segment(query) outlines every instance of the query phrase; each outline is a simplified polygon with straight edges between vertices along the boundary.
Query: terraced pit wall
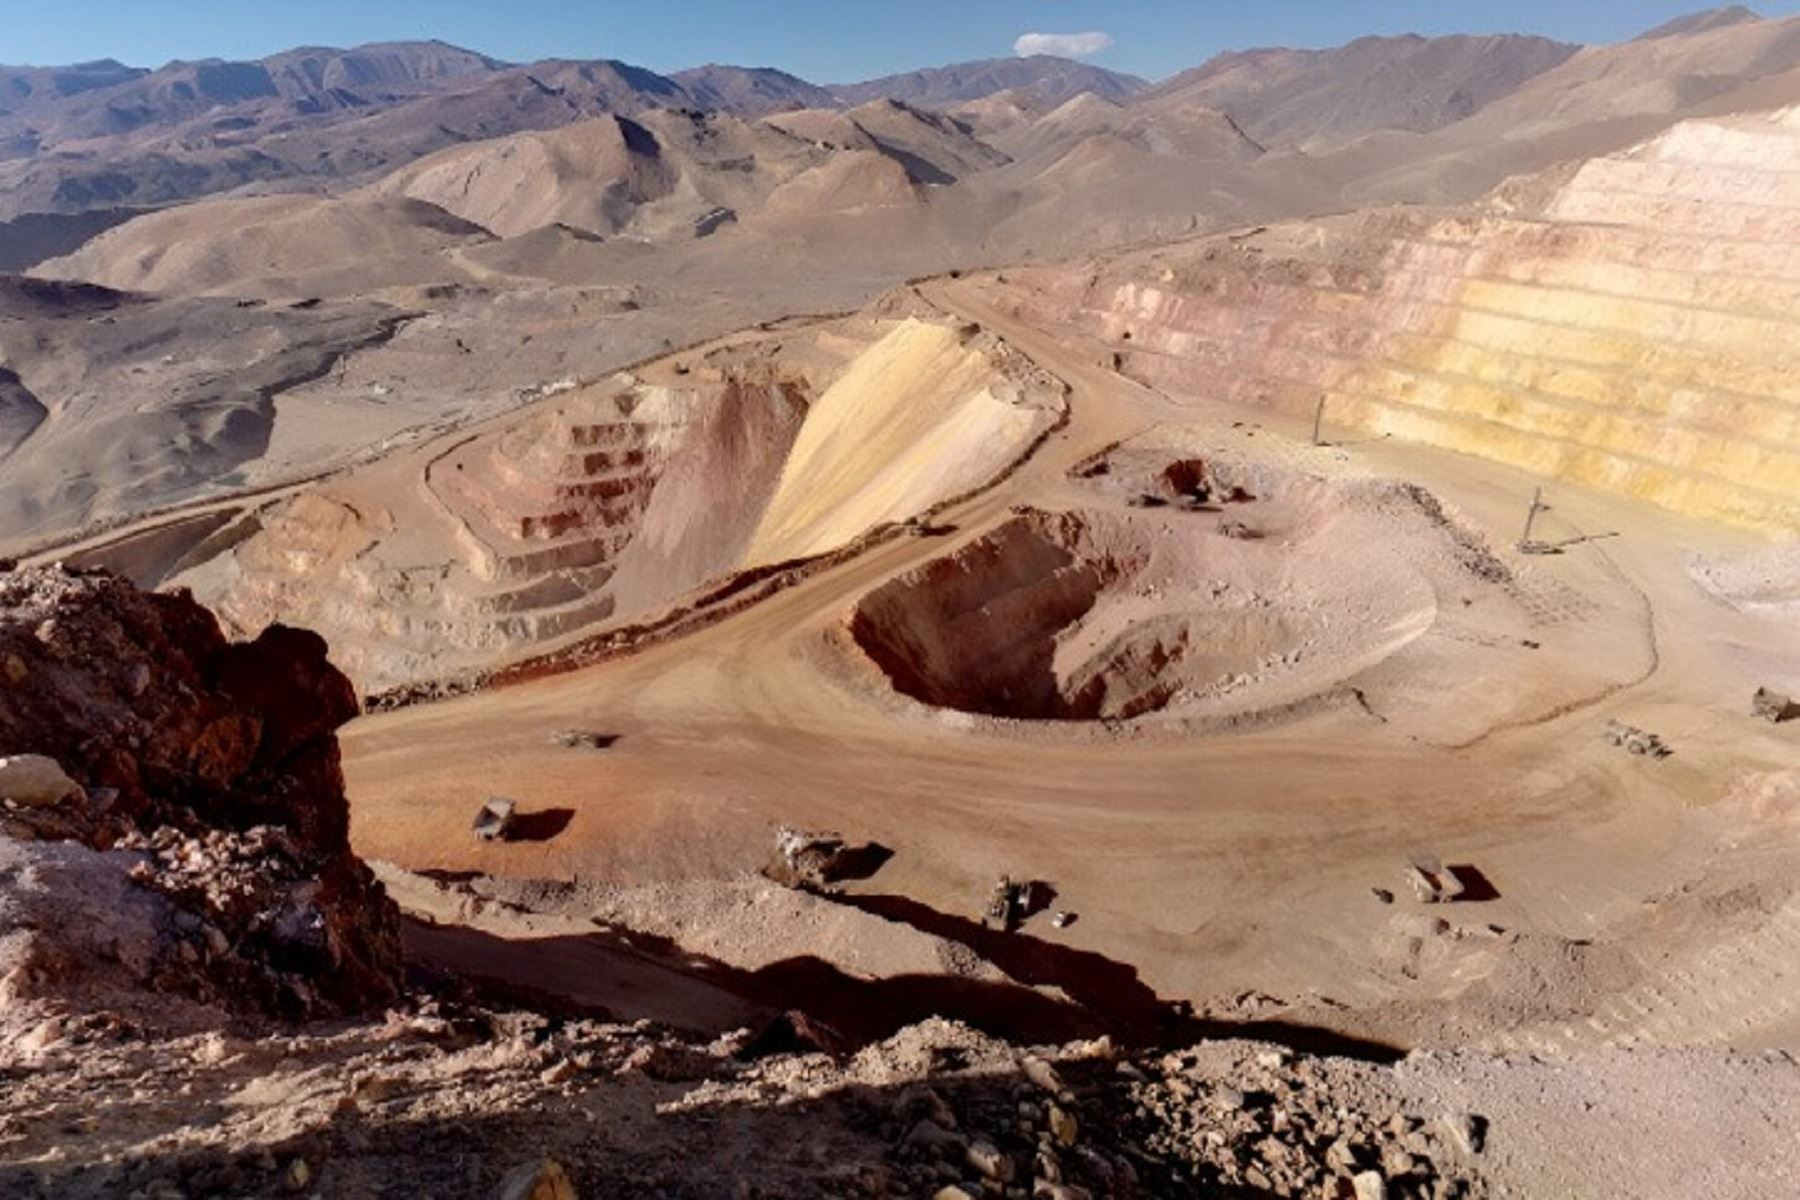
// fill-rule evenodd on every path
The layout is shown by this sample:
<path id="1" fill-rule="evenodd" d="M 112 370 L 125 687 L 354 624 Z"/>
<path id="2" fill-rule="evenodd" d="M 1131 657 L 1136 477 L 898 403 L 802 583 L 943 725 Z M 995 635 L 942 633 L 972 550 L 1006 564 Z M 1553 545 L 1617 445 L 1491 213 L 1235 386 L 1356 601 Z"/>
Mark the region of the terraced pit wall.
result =
<path id="1" fill-rule="evenodd" d="M 663 364 L 653 376 L 617 376 L 509 420 L 327 481 L 259 515 L 257 531 L 179 577 L 236 628 L 254 631 L 277 619 L 319 629 L 363 692 L 418 695 L 444 680 L 488 676 L 511 664 L 541 661 L 564 640 L 632 635 L 719 587 L 816 559 L 988 484 L 1009 470 L 1066 414 L 1061 386 L 991 335 L 957 324 L 911 318 L 847 321 L 722 347 L 713 355 Z"/>
<path id="2" fill-rule="evenodd" d="M 1096 272 L 1065 269 L 1009 273 L 1023 314 L 1050 325 L 1072 321 L 1111 344 L 1123 372 L 1172 391 L 1311 414 L 1323 399 L 1328 427 L 1391 435 L 1505 462 L 1544 477 L 1624 493 L 1685 514 L 1774 532 L 1800 526 L 1800 117 L 1792 112 L 1684 124 L 1624 155 L 1587 162 L 1542 202 L 1521 207 L 1503 198 L 1464 212 L 1383 210 L 1144 252 Z"/>

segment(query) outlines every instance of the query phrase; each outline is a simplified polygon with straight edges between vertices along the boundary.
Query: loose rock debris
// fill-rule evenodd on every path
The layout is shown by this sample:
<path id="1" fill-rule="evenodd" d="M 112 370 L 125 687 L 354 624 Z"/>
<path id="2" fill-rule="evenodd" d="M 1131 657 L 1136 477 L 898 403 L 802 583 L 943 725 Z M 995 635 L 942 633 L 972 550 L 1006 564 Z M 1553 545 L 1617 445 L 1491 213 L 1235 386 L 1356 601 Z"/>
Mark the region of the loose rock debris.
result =
<path id="1" fill-rule="evenodd" d="M 540 1162 L 521 1166 L 503 1180 L 500 1192 L 500 1200 L 575 1200 L 578 1194 L 563 1167 L 554 1160 L 547 1159 Z"/>
<path id="2" fill-rule="evenodd" d="M 975 1094 L 947 1082 L 905 1090 L 894 1106 L 899 1181 L 913 1186 L 905 1192 L 945 1200 L 992 1195 L 1047 1197 L 1055 1200 L 1160 1195 L 1437 1199 L 1485 1194 L 1468 1170 L 1481 1145 L 1482 1118 L 1463 1113 L 1432 1115 L 1353 1103 L 1328 1093 L 1328 1068 L 1275 1047 L 1217 1046 L 1139 1062 L 1115 1062 L 1106 1038 L 1084 1047 L 1065 1047 L 1057 1065 L 1031 1054 L 1022 1057 L 1012 1082 Z"/>
<path id="3" fill-rule="evenodd" d="M 1609 720 L 1602 734 L 1610 744 L 1624 748 L 1631 754 L 1661 759 L 1673 753 L 1658 735 L 1615 720 Z"/>
<path id="4" fill-rule="evenodd" d="M 1752 697 L 1752 714 L 1773 724 L 1780 724 L 1800 716 L 1800 705 L 1787 695 L 1775 692 L 1765 687 L 1759 687 Z"/>
<path id="5" fill-rule="evenodd" d="M 599 733 L 595 731 L 569 728 L 557 730 L 551 736 L 552 743 L 567 749 L 603 750 L 608 749 L 618 740 L 617 735 Z"/>
<path id="6" fill-rule="evenodd" d="M 0 800 L 26 808 L 51 808 L 66 801 L 83 798 L 86 793 L 62 768 L 54 759 L 39 754 L 24 754 L 0 758 Z"/>

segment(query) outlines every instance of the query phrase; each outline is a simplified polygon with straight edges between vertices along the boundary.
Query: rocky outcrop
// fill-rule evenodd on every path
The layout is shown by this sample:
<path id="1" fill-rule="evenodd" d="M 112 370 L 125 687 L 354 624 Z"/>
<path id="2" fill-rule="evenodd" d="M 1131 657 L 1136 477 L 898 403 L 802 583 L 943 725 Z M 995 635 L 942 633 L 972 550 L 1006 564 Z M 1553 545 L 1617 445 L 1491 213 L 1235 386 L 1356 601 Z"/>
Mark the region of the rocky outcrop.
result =
<path id="1" fill-rule="evenodd" d="M 274 625 L 251 643 L 229 643 L 210 613 L 185 595 L 146 595 L 112 574 L 50 568 L 0 574 L 0 752 L 51 759 L 77 786 L 49 803 L 0 798 L 0 838 L 8 880 L 20 888 L 1 936 L 17 952 L 0 960 L 11 999 L 42 995 L 95 971 L 218 1006 L 296 1017 L 358 1010 L 395 996 L 400 956 L 397 915 L 381 887 L 348 846 L 348 809 L 334 731 L 359 710 L 351 684 L 327 660 L 325 642 L 313 633 Z M 134 922 L 110 931 L 55 918 L 107 891 L 130 897 Z M 82 947 L 104 933 L 117 945 L 95 955 Z"/>

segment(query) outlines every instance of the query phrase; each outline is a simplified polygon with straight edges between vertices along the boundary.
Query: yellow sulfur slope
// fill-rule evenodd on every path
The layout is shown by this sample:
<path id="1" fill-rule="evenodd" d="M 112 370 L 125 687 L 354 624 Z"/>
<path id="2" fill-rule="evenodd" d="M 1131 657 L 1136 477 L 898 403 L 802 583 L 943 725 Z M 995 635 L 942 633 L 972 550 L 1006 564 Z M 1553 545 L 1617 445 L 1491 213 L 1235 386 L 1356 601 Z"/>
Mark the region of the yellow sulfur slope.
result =
<path id="1" fill-rule="evenodd" d="M 965 345 L 955 329 L 908 319 L 853 361 L 848 370 L 812 406 L 746 557 L 746 565 L 786 560 L 832 549 L 877 524 L 907 518 L 941 500 L 981 485 L 1017 458 L 1053 417 L 1050 411 L 1011 400 L 1016 390 L 986 355 Z"/>

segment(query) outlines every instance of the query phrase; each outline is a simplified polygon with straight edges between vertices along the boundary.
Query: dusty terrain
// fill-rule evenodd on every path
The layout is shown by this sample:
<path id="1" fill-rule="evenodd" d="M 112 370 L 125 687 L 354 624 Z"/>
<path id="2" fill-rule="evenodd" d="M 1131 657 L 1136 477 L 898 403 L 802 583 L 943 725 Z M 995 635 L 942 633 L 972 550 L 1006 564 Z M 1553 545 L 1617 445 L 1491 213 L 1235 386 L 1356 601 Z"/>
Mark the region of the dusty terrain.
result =
<path id="1" fill-rule="evenodd" d="M 431 1007 L 358 1027 L 254 1038 L 225 1032 L 157 1040 L 53 1041 L 13 1074 L 1 1181 L 20 1197 L 263 1194 L 494 1196 L 553 1162 L 583 1195 L 829 1197 L 1033 1194 L 1049 1196 L 1354 1195 L 1353 1177 L 1394 1178 L 1389 1195 L 1780 1196 L 1792 1194 L 1790 1123 L 1799 1100 L 1785 1059 L 1663 1050 L 1561 1063 L 1428 1054 L 1391 1067 L 1293 1054 L 1266 1043 L 1218 1040 L 1167 1054 L 1121 1056 L 1094 1042 L 1025 1050 L 946 1022 L 928 1022 L 839 1060 L 820 1053 L 742 1057 L 743 1037 L 703 1043 L 650 1028 Z M 183 1109 L 207 1114 L 191 1125 L 122 1105 L 93 1108 L 95 1094 L 153 1096 L 146 1073 L 179 1085 Z"/>
<path id="2" fill-rule="evenodd" d="M 760 881 L 699 896 L 686 889 L 562 888 L 593 916 L 545 912 L 552 885 L 379 868 L 379 883 L 345 845 L 346 807 L 332 728 L 354 707 L 347 681 L 324 660 L 320 639 L 288 628 L 232 645 L 188 598 L 145 595 L 105 572 L 9 571 L 0 582 L 0 732 L 13 749 L 46 757 L 0 761 L 0 1073 L 0 1184 L 16 1196 L 523 1195 L 540 1188 L 639 1195 L 1132 1197 L 1187 1194 L 1197 1187 L 1249 1195 L 1473 1197 L 1589 1188 L 1598 1171 L 1623 1195 L 1783 1195 L 1791 1166 L 1785 1136 L 1800 1100 L 1787 1056 L 1646 1050 L 1551 1062 L 1460 1054 L 1410 1055 L 1284 1023 L 1200 1020 L 1182 1006 L 1107 1014 L 1078 988 L 1029 987 L 1030 934 L 907 931 L 830 893 Z M 1030 1025 L 1032 1047 L 912 1008 L 962 1008 L 977 1024 Z M 1611 1141 L 1626 1120 L 1663 1149 L 1647 1154 Z M 767 962 L 747 963 L 745 930 L 760 921 Z M 395 899 L 405 912 L 409 973 L 400 979 Z M 1669 1153 L 1694 1136 L 1722 1152 L 1716 1160 Z M 914 956 L 915 977 L 892 977 L 897 951 Z"/>
<path id="3" fill-rule="evenodd" d="M 1178 403 L 1113 374 L 1100 344 L 1046 338 L 999 315 L 991 279 L 924 288 L 932 305 L 981 322 L 1069 385 L 1069 424 L 998 484 L 932 515 L 947 534 L 881 542 L 697 633 L 592 668 L 359 723 L 348 739 L 355 844 L 384 867 L 417 969 L 556 1012 L 651 1018 L 670 1030 L 424 1012 L 283 1040 L 128 1036 L 64 1020 L 24 1038 L 8 1168 L 20 1184 L 79 1194 L 297 1186 L 343 1195 L 418 1179 L 419 1128 L 445 1139 L 426 1177 L 443 1194 L 481 1194 L 547 1155 L 587 1186 L 623 1177 L 625 1193 L 924 1194 L 998 1172 L 1095 1194 L 1176 1194 L 1193 1179 L 1292 1195 L 1373 1169 L 1395 1194 L 1516 1194 L 1784 1196 L 1791 1182 L 1795 819 L 1800 810 L 1784 729 L 1747 723 L 1742 666 L 1787 649 L 1780 555 L 1735 553 L 1715 529 L 1703 563 L 1632 502 L 1560 488 L 1543 536 L 1618 533 L 1530 563 L 1508 548 L 1523 483 L 1506 468 L 1390 442 L 1319 446 L 1188 397 Z M 1349 678 L 1360 695 L 1296 712 L 1250 702 L 1290 683 L 1281 664 L 1240 671 L 1245 722 L 1158 724 L 1181 711 L 1046 724 L 963 716 L 901 697 L 849 637 L 858 598 L 1050 510 L 1189 524 L 1238 587 L 1257 552 L 1307 561 L 1335 550 L 1310 524 L 1351 519 L 1400 474 L 1451 507 L 1423 521 L 1415 493 L 1386 520 L 1434 603 L 1424 630 Z M 775 821 L 842 829 L 893 852 L 870 877 L 815 896 L 755 878 Z M 743 1060 L 730 1033 L 796 1007 L 862 1053 Z M 1055 928 L 1046 909 L 1009 934 L 975 919 L 997 872 L 1044 881 L 1074 921 Z M 1475 867 L 1489 891 L 1437 908 L 1417 904 L 1402 875 L 1413 850 Z M 481 795 L 503 789 L 542 817 L 527 840 L 479 846 L 465 826 Z M 179 1111 L 150 1120 L 90 1104 L 151 1070 L 186 1087 Z M 933 1016 L 1042 1044 L 1072 1090 L 1054 1119 L 1016 1051 Z M 1609 714 L 1658 729 L 1676 749 L 1662 762 L 1628 756 L 1596 736 Z M 1120 617 L 1136 629 L 1158 608 L 1190 608 L 1192 583 L 1171 565 Z M 1613 1151 L 1627 1126 L 1657 1147 L 1709 1145 L 1718 1156 Z M 602 749 L 556 747 L 550 734 L 572 724 L 618 737 Z M 1350 1057 L 1314 1058 L 1216 1040 L 1234 1033 Z M 1126 1068 L 1074 1040 L 1105 1035 L 1126 1050 Z M 1432 683 L 1485 699 L 1472 707 L 1419 691 Z M 1261 526 L 1260 540 L 1220 535 L 1225 519 Z M 1452 1131 L 1478 1117 L 1479 1152 Z M 1381 1066 L 1412 1045 L 1444 1049 Z"/>
<path id="4" fill-rule="evenodd" d="M 361 687 L 369 692 L 497 666 L 596 628 L 652 615 L 721 578 L 826 554 L 985 484 L 1016 461 L 1063 415 L 1062 389 L 990 336 L 959 327 L 919 304 L 920 318 L 896 312 L 729 337 L 672 361 L 552 395 L 525 417 L 509 416 L 439 437 L 318 485 L 220 514 L 221 531 L 192 529 L 219 548 L 190 557 L 166 578 L 193 588 L 237 630 L 255 630 L 280 617 L 324 631 Z M 132 559 L 135 541 L 82 556 L 116 564 Z M 715 511 L 717 495 L 735 496 L 730 512 Z"/>
<path id="5" fill-rule="evenodd" d="M 1748 882 L 1762 854 L 1792 855 L 1792 772 L 1783 730 L 1749 722 L 1750 663 L 1779 685 L 1796 671 L 1788 625 L 1752 609 L 1726 610 L 1695 586 L 1666 520 L 1595 494 L 1563 489 L 1540 534 L 1569 542 L 1561 555 L 1532 558 L 1510 549 L 1530 488 L 1513 472 L 1386 442 L 1318 449 L 1192 400 L 1179 404 L 1092 365 L 1102 355 L 1016 327 L 979 298 L 992 283 L 927 292 L 945 306 L 989 323 L 1072 385 L 1070 423 L 1002 484 L 932 517 L 948 537 L 889 541 L 692 635 L 565 676 L 368 721 L 349 734 L 359 845 L 371 856 L 431 869 L 646 884 L 730 876 L 759 862 L 774 823 L 838 829 L 896 851 L 874 880 L 849 886 L 844 902 L 923 929 L 964 928 L 997 873 L 1046 880 L 1080 920 L 1063 930 L 1031 929 L 1035 977 L 1105 1011 L 1136 1003 L 1085 964 L 1127 964 L 1137 995 L 1223 1013 L 1289 1012 L 1396 1043 L 1485 1041 L 1502 1046 L 1633 1040 L 1655 1021 L 1662 1041 L 1784 1041 L 1795 1026 L 1779 990 L 1746 989 L 1738 1007 L 1717 1015 L 1693 1000 L 1719 961 L 1701 913 L 1748 885 L 1758 899 L 1731 918 L 1745 952 L 1778 973 L 1792 957 L 1792 893 L 1772 877 Z M 1359 594 L 1354 572 L 1374 563 L 1357 541 L 1283 527 L 1282 497 L 1223 504 L 1223 513 L 1130 509 L 1114 492 L 1115 521 L 1166 523 L 1170 555 L 1191 529 L 1202 570 L 1165 560 L 1081 615 L 1032 598 L 1031 579 L 1056 580 L 1057 553 L 1039 565 L 1004 531 L 1054 518 L 1008 511 L 1022 499 L 1051 512 L 1092 513 L 1107 493 L 1070 470 L 1159 419 L 1187 432 L 1183 454 L 1333 476 L 1406 478 L 1445 505 L 1447 527 L 1422 517 L 1413 498 L 1385 520 L 1397 567 L 1373 568 L 1383 588 Z M 977 625 L 931 643 L 976 660 L 944 677 L 972 689 L 983 671 L 1002 672 L 985 694 L 933 695 L 915 670 L 900 689 L 855 645 L 859 615 L 960 557 L 1010 571 L 996 596 L 1048 619 L 1084 621 L 1059 637 L 1040 693 Z M 485 788 L 571 815 L 553 841 L 498 850 L 462 842 L 456 832 Z M 1475 866 L 1498 893 L 1447 924 L 1407 906 L 1401 872 L 1416 851 Z M 1263 652 L 1221 658 L 1155 648 L 1170 611 L 1199 631 L 1236 613 L 1282 635 Z M 1122 724 L 1132 706 L 1017 710 L 1058 680 L 1085 677 L 1171 701 Z M 1598 736 L 1613 716 L 1662 731 L 1678 752 L 1659 764 L 1624 756 Z M 568 725 L 618 737 L 605 754 L 572 760 L 547 738 Z M 1216 532 L 1223 517 L 1267 525 L 1266 537 L 1247 543 Z M 1620 943 L 1650 937 L 1668 960 L 1650 968 Z M 1292 589 L 1259 596 L 1256 571 L 1275 571 Z M 980 594 L 948 605 L 984 620 Z M 1052 725 L 993 717 L 1060 716 Z M 479 767 L 456 753 L 478 741 Z M 1372 889 L 1403 892 L 1395 908 Z"/>
<path id="6" fill-rule="evenodd" d="M 0 286 L 0 554 L 0 724 L 0 1191 L 53 1195 L 501 1195 L 548 1159 L 586 1195 L 1255 1196 L 1790 1196 L 1800 1184 L 1800 704 L 1800 329 L 1800 23 L 1720 9 L 1609 47 L 1520 38 L 1370 38 L 1333 50 L 1230 54 L 1159 85 L 1041 58 L 975 63 L 842 87 L 718 64 L 665 78 L 615 63 L 504 64 L 436 44 L 302 52 L 257 63 L 2 72 L 0 209 L 109 227 Z M 134 216 L 70 182 L 99 160 L 165 208 Z M 183 192 L 139 170 L 205 124 Z"/>

